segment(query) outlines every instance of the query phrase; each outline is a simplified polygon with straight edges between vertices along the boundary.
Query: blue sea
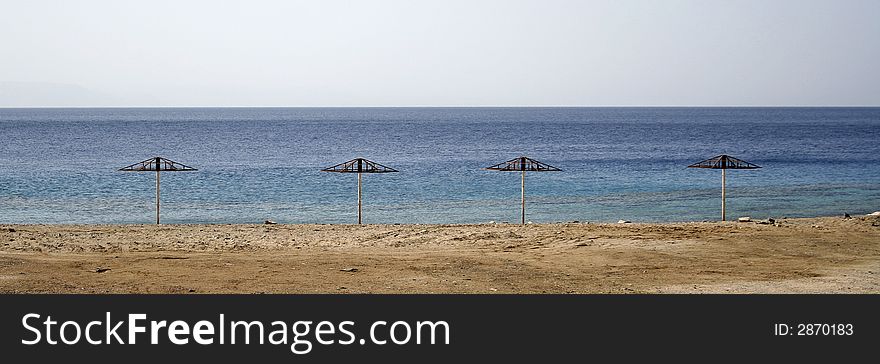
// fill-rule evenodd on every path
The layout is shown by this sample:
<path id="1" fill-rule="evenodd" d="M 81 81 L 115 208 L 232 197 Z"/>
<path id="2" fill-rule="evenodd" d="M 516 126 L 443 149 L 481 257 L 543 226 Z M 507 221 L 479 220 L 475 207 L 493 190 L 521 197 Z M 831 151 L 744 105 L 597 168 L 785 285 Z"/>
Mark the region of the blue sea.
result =
<path id="1" fill-rule="evenodd" d="M 399 173 L 363 175 L 364 223 L 450 223 L 519 222 L 520 174 L 480 169 L 525 154 L 563 171 L 526 174 L 528 220 L 535 222 L 587 221 L 612 222 L 622 219 L 638 222 L 718 220 L 720 216 L 720 170 L 685 168 L 689 164 L 725 153 L 764 167 L 756 170 L 730 170 L 727 175 L 728 215 L 754 218 L 862 214 L 880 210 L 880 108 L 100 108 L 0 109 L 0 223 L 154 223 L 155 173 L 117 172 L 122 167 L 157 155 L 198 168 L 196 172 L 162 173 L 162 218 L 164 223 L 259 223 L 268 219 L 283 223 L 356 223 L 356 174 L 320 173 L 319 169 L 360 156 L 396 169 Z"/>

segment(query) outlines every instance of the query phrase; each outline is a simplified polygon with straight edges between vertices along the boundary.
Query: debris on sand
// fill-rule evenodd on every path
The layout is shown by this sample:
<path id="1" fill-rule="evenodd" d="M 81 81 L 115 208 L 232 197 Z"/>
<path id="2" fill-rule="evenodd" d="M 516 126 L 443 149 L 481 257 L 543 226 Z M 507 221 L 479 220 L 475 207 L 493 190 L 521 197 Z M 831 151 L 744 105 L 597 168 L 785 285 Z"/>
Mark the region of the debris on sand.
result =
<path id="1" fill-rule="evenodd" d="M 266 220 L 265 219 L 264 224 L 271 225 L 277 224 L 278 223 L 272 220 Z"/>
<path id="2" fill-rule="evenodd" d="M 357 268 L 344 268 L 339 270 L 342 272 L 357 272 L 360 270 Z"/>
<path id="3" fill-rule="evenodd" d="M 631 223 L 631 221 L 625 220 L 620 220 L 619 219 L 618 224 L 627 224 Z"/>
<path id="4" fill-rule="evenodd" d="M 749 216 L 745 216 L 743 217 L 739 217 L 737 221 L 740 222 L 751 222 L 751 218 Z"/>
<path id="5" fill-rule="evenodd" d="M 101 273 L 106 272 L 111 270 L 111 268 L 101 267 L 97 267 L 95 270 L 96 273 Z"/>

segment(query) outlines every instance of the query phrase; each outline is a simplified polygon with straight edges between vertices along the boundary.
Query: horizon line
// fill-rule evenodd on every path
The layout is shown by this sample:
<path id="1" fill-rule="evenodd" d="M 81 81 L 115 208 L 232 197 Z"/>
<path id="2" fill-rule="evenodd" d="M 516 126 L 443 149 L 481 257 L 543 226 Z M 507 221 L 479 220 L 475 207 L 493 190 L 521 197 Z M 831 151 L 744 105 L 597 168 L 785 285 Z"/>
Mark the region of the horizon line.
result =
<path id="1" fill-rule="evenodd" d="M 880 104 L 875 105 L 328 105 L 324 106 L 308 105 L 292 105 L 282 106 L 260 105 L 255 106 L 239 105 L 220 106 L 214 105 L 160 106 L 4 106 L 0 105 L 0 109 L 134 109 L 138 108 L 149 109 L 215 108 L 344 108 L 879 108 Z"/>

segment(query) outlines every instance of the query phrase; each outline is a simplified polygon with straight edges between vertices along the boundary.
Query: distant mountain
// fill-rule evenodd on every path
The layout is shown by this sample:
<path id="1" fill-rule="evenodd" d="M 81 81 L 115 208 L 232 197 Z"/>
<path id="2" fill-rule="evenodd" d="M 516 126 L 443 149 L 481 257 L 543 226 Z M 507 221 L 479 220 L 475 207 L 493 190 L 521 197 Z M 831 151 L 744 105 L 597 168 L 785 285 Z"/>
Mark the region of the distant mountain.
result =
<path id="1" fill-rule="evenodd" d="M 105 94 L 74 84 L 39 82 L 8 82 L 0 81 L 0 107 L 41 107 L 64 106 L 115 106 L 120 104 L 119 100 L 115 97 Z"/>

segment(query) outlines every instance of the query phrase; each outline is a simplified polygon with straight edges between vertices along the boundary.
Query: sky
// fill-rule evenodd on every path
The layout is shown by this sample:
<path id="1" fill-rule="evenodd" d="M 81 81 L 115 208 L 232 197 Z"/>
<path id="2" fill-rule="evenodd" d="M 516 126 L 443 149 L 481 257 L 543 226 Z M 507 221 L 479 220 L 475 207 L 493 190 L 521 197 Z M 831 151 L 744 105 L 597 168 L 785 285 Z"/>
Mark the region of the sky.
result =
<path id="1" fill-rule="evenodd" d="M 39 106 L 880 106 L 880 1 L 691 0 L 527 1 L 452 0 L 426 1 L 249 0 L 245 1 L 88 1 L 0 0 L 0 107 Z"/>

